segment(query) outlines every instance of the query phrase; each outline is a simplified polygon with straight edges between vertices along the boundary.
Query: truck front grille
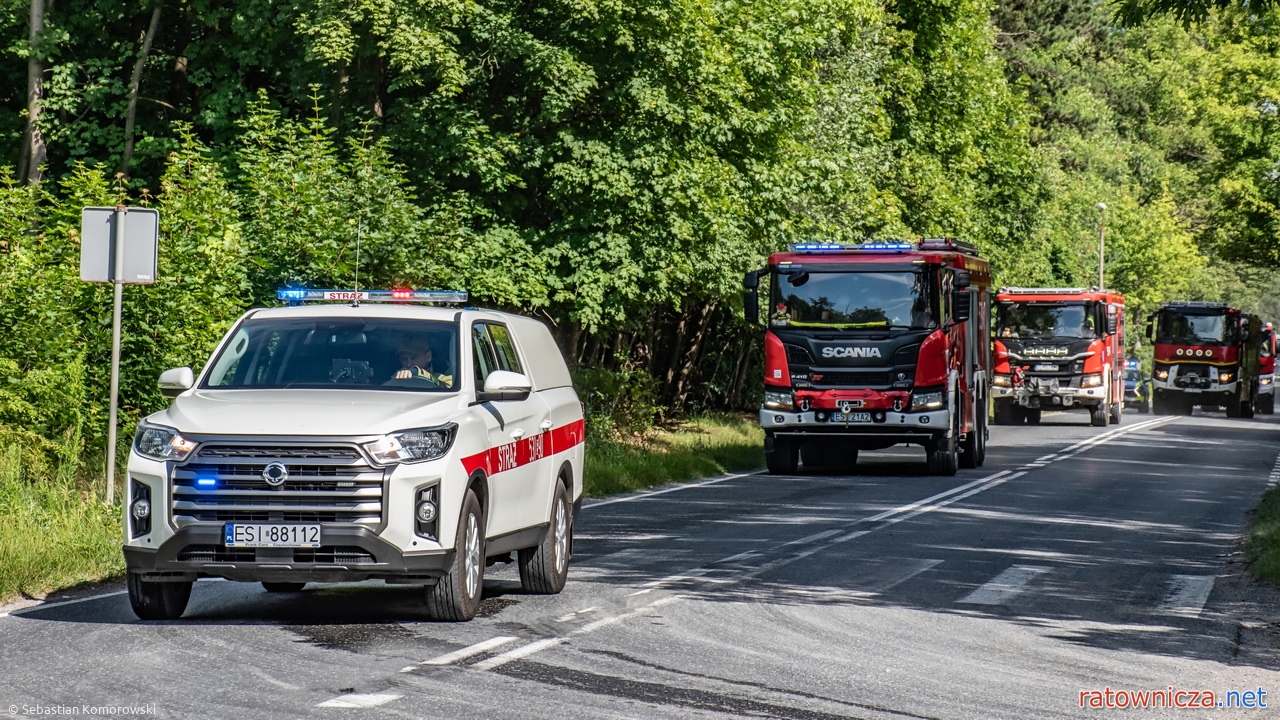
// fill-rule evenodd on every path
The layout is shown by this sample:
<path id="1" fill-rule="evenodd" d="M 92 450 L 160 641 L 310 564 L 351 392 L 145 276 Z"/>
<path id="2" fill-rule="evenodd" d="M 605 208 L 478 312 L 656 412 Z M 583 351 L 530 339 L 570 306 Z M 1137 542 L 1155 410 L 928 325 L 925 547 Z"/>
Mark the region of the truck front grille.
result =
<path id="1" fill-rule="evenodd" d="M 344 565 L 377 563 L 375 557 L 363 548 L 352 546 L 322 546 L 318 548 L 293 549 L 292 563 L 336 564 Z M 179 561 L 188 562 L 223 563 L 230 562 L 257 562 L 256 548 L 229 548 L 218 545 L 195 544 L 184 547 L 175 558 Z M 282 560 L 273 554 L 267 561 L 277 563 Z"/>
<path id="2" fill-rule="evenodd" d="M 837 387 L 876 388 L 889 387 L 893 382 L 893 375 L 889 372 L 870 372 L 866 371 L 856 372 L 826 372 L 813 370 L 813 386 L 818 387 Z"/>
<path id="3" fill-rule="evenodd" d="M 234 522 L 329 522 L 350 523 L 374 527 L 381 525 L 383 516 L 384 471 L 369 465 L 354 446 L 288 446 L 238 445 L 229 443 L 202 446 L 194 457 L 173 471 L 172 515 L 176 526 L 181 527 L 194 523 Z M 272 487 L 263 477 L 264 468 L 275 461 L 288 468 L 288 477 L 280 487 Z"/>

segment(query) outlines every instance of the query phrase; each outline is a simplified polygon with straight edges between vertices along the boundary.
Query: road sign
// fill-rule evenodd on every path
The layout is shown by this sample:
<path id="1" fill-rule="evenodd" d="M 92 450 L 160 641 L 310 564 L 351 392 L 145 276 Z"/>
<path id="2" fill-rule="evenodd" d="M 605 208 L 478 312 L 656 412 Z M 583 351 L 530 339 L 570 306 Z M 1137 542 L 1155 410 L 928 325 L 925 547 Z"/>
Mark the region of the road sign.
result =
<path id="1" fill-rule="evenodd" d="M 155 282 L 157 273 L 159 213 L 155 209 L 130 207 L 122 208 L 123 212 L 111 207 L 85 207 L 82 212 L 81 241 L 81 280 L 89 282 L 110 283 L 115 281 L 115 238 L 122 238 L 123 252 L 120 281 L 125 284 L 151 284 Z M 116 226 L 119 218 L 122 225 L 118 233 Z"/>
<path id="2" fill-rule="evenodd" d="M 124 284 L 153 284 L 157 274 L 159 213 L 156 209 L 113 207 L 85 207 L 82 212 L 81 241 L 81 279 L 87 282 L 113 283 L 113 311 L 109 419 L 106 472 L 106 501 L 113 503 L 116 457 L 119 372 L 121 336 L 122 290 Z"/>

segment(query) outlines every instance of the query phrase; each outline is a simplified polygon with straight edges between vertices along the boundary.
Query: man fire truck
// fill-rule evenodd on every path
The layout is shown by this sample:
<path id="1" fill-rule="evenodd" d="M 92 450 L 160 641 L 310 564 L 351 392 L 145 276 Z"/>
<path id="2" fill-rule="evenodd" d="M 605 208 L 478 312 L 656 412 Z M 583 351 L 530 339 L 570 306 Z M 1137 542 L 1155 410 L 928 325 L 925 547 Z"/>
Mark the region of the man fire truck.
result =
<path id="1" fill-rule="evenodd" d="M 1002 288 L 996 298 L 996 337 L 994 343 L 995 364 L 993 380 L 994 418 L 997 425 L 1039 424 L 1042 409 L 1064 410 L 1078 408 L 1089 411 L 1092 426 L 1104 426 L 1120 422 L 1124 404 L 1124 355 L 1122 346 L 1124 295 L 1095 288 Z"/>
<path id="2" fill-rule="evenodd" d="M 1252 417 L 1257 405 L 1259 381 L 1259 350 L 1263 339 L 1259 318 L 1222 303 L 1208 302 L 1167 302 L 1148 318 L 1147 335 L 1154 342 L 1153 409 L 1156 414 L 1191 413 L 1194 407 L 1223 406 L 1229 417 Z"/>
<path id="3" fill-rule="evenodd" d="M 1267 322 L 1262 327 L 1262 336 L 1259 361 L 1259 382 L 1257 411 L 1267 414 L 1273 414 L 1275 409 L 1275 392 L 1274 379 L 1276 355 L 1276 341 L 1274 324 Z"/>
<path id="4" fill-rule="evenodd" d="M 794 474 L 801 458 L 808 469 L 855 463 L 860 450 L 878 450 L 902 443 L 924 445 L 931 474 L 954 475 L 959 467 L 978 467 L 984 462 L 990 358 L 988 338 L 990 267 L 972 245 L 947 239 L 923 239 L 917 242 L 875 242 L 858 245 L 798 244 L 769 258 L 768 267 L 745 275 L 747 319 L 759 323 L 757 287 L 762 276 L 769 280 L 769 305 L 765 334 L 765 392 L 759 420 L 764 428 L 767 465 L 773 474 Z"/>

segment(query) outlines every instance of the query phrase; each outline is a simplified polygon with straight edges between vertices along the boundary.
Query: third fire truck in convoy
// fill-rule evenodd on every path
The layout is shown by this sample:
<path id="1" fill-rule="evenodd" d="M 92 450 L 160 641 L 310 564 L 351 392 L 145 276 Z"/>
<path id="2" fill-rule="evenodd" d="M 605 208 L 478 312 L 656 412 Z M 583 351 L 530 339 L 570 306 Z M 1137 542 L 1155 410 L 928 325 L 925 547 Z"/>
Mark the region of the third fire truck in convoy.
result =
<path id="1" fill-rule="evenodd" d="M 1223 407 L 1229 417 L 1252 417 L 1258 402 L 1260 347 L 1262 343 L 1262 329 L 1258 318 L 1222 303 L 1204 302 L 1167 302 L 1148 318 L 1147 335 L 1154 342 L 1153 409 L 1156 414 L 1191 413 L 1194 407 Z"/>
<path id="2" fill-rule="evenodd" d="M 860 450 L 882 449 L 902 443 L 923 445 L 930 473 L 952 476 L 959 466 L 976 467 L 984 463 L 990 360 L 988 339 L 990 267 L 973 246 L 948 239 L 925 239 L 915 242 L 877 242 L 858 245 L 800 244 L 770 257 L 767 268 L 746 274 L 746 316 L 758 324 L 758 284 L 766 278 L 769 286 L 765 349 L 764 401 L 760 411 L 768 469 L 775 474 L 794 474 L 801 459 L 808 468 L 855 463 Z"/>
<path id="3" fill-rule="evenodd" d="M 1275 329 L 1273 324 L 1268 322 L 1262 326 L 1259 365 L 1259 370 L 1257 411 L 1267 414 L 1273 414 L 1275 409 L 1275 384 L 1276 344 Z"/>
<path id="4" fill-rule="evenodd" d="M 995 424 L 1039 424 L 1042 409 L 1062 410 L 1078 408 L 1089 411 L 1092 425 L 1099 426 L 1120 422 L 1124 405 L 1123 294 L 1095 288 L 1002 288 L 996 298 L 996 336 L 994 341 L 995 365 L 992 392 Z"/>

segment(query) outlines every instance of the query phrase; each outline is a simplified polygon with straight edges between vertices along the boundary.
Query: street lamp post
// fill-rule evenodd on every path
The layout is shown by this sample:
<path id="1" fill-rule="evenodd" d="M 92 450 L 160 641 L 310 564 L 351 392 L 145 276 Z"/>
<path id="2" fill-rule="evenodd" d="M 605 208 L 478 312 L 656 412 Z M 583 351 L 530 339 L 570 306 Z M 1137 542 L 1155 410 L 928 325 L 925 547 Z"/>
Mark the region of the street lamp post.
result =
<path id="1" fill-rule="evenodd" d="M 1104 281 L 1104 265 L 1105 233 L 1105 214 L 1107 207 L 1104 202 L 1099 202 L 1096 206 L 1100 212 L 1099 243 L 1098 276 L 1098 285 L 1099 289 L 1105 288 Z"/>

